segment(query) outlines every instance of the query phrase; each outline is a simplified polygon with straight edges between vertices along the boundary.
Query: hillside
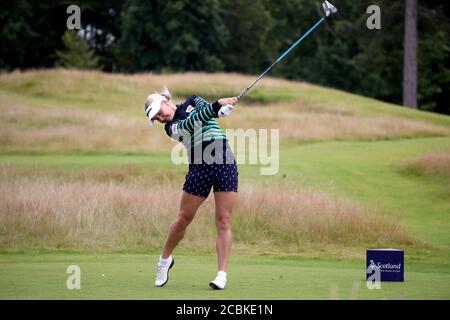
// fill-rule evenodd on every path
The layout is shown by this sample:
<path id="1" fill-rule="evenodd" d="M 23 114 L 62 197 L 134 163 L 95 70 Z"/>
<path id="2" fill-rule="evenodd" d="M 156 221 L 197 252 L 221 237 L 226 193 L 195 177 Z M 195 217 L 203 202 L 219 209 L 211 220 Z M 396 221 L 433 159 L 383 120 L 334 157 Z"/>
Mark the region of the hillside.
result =
<path id="1" fill-rule="evenodd" d="M 86 150 L 167 151 L 170 144 L 159 129 L 149 132 L 142 118 L 143 102 L 147 94 L 166 85 L 173 91 L 176 101 L 180 102 L 193 93 L 210 100 L 239 93 L 254 77 L 233 74 L 201 74 L 191 73 L 175 75 L 112 75 L 103 73 L 56 70 L 45 70 L 20 73 L 3 74 L 0 78 L 2 117 L 1 145 L 3 150 Z M 279 128 L 283 142 L 304 142 L 336 140 L 370 140 L 446 136 L 450 134 L 450 117 L 404 109 L 385 103 L 338 91 L 301 83 L 268 78 L 246 96 L 239 109 L 239 115 L 228 119 L 223 123 L 226 128 Z M 151 139 L 141 139 L 151 134 Z"/>

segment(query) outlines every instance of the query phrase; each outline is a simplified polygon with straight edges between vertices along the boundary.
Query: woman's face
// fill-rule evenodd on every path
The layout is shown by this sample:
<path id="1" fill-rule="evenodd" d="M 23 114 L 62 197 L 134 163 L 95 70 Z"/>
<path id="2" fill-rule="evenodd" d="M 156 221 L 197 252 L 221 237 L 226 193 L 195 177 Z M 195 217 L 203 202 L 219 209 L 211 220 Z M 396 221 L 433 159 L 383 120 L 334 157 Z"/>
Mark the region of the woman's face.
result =
<path id="1" fill-rule="evenodd" d="M 171 106 L 170 103 L 165 100 L 163 100 L 161 104 L 161 107 L 159 111 L 154 117 L 153 119 L 161 123 L 166 123 L 172 121 L 174 114 L 174 110 Z"/>

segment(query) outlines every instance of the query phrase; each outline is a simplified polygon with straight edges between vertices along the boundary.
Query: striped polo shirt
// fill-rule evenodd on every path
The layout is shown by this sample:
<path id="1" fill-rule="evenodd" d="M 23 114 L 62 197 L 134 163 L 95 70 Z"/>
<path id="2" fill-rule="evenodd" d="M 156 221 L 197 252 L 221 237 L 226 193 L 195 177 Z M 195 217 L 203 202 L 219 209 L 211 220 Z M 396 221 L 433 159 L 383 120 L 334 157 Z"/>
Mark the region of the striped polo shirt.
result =
<path id="1" fill-rule="evenodd" d="M 219 140 L 227 141 L 228 139 L 224 132 L 216 121 L 221 105 L 217 101 L 211 104 L 210 104 L 202 98 L 194 95 L 188 98 L 184 103 L 177 105 L 177 107 L 173 120 L 165 124 L 165 132 L 172 138 L 183 143 L 184 146 L 189 150 L 201 144 L 204 147 L 212 141 Z"/>

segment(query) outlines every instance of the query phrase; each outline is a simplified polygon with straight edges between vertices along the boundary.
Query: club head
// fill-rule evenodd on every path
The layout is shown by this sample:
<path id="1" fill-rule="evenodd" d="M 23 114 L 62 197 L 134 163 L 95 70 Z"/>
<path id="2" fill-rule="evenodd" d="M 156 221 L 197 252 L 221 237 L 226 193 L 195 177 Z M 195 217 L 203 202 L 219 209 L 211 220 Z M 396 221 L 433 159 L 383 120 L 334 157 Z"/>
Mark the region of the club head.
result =
<path id="1" fill-rule="evenodd" d="M 329 2 L 328 1 L 324 1 L 323 4 L 323 8 L 327 17 L 337 12 L 337 8 Z"/>

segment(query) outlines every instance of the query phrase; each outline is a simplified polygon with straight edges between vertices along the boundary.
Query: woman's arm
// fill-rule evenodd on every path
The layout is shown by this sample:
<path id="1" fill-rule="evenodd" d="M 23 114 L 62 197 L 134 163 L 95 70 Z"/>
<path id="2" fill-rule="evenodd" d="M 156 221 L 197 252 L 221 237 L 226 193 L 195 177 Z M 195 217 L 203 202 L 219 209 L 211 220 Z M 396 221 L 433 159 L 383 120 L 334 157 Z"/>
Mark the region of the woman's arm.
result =
<path id="1" fill-rule="evenodd" d="M 201 97 L 197 96 L 193 96 L 192 98 L 196 109 L 202 109 L 208 106 L 209 104 L 208 102 Z M 232 106 L 236 105 L 238 102 L 237 97 L 232 97 L 228 98 L 223 98 L 218 100 L 217 103 L 221 104 L 219 105 L 222 106 L 230 105 Z"/>
<path id="2" fill-rule="evenodd" d="M 210 119 L 219 117 L 218 113 L 222 106 L 229 105 L 229 104 L 234 105 L 238 102 L 236 97 L 219 99 L 219 100 L 211 104 L 207 103 L 203 98 L 194 96 L 193 100 L 195 107 L 198 111 L 192 115 L 185 119 L 174 122 L 168 127 L 167 132 L 169 136 L 174 137 L 179 136 L 181 132 L 185 132 L 193 134 L 195 126 L 200 127 L 206 124 Z"/>
<path id="3" fill-rule="evenodd" d="M 231 97 L 229 98 L 223 98 L 218 100 L 218 101 L 221 106 L 232 105 L 230 106 L 235 106 L 238 102 L 238 101 L 237 97 Z"/>

